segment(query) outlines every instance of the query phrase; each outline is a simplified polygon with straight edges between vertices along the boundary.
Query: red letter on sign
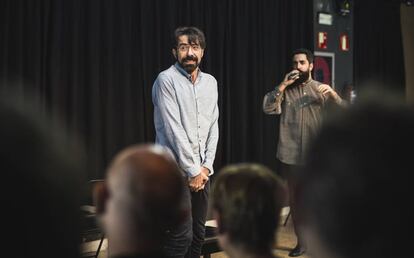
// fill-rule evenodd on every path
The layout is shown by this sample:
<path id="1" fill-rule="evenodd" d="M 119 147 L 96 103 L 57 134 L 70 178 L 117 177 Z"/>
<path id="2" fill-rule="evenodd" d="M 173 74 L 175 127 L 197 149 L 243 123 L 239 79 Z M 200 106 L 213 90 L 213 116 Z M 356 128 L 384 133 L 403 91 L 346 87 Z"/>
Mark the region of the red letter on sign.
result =
<path id="1" fill-rule="evenodd" d="M 349 38 L 347 34 L 344 33 L 340 35 L 340 50 L 345 51 L 349 51 Z"/>
<path id="2" fill-rule="evenodd" d="M 327 47 L 327 32 L 319 32 L 318 35 L 318 47 L 322 49 L 326 49 Z"/>

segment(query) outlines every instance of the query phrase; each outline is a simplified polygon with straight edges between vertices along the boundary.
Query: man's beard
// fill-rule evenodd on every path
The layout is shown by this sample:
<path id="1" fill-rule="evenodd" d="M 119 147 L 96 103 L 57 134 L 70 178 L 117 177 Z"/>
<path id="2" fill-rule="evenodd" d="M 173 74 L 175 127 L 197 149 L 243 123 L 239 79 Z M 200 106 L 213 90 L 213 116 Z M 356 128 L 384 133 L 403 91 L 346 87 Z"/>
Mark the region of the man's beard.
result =
<path id="1" fill-rule="evenodd" d="M 299 85 L 305 82 L 309 79 L 310 74 L 310 70 L 308 68 L 308 70 L 304 72 L 300 71 L 299 76 L 299 77 L 296 81 L 295 79 L 295 84 Z"/>
<path id="2" fill-rule="evenodd" d="M 183 69 L 189 74 L 190 74 L 196 70 L 199 65 L 198 58 L 195 56 L 187 56 L 187 57 L 183 59 L 180 62 L 178 59 L 178 62 Z M 194 63 L 185 63 L 185 61 L 194 61 Z"/>

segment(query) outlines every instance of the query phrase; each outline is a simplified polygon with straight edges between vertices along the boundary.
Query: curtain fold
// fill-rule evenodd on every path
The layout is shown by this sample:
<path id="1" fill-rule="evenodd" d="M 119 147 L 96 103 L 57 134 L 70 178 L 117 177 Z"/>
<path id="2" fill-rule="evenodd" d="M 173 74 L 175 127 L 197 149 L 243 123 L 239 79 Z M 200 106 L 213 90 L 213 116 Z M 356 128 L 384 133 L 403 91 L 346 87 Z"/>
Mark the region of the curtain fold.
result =
<path id="1" fill-rule="evenodd" d="M 355 39 L 354 52 L 354 73 L 357 90 L 361 90 L 365 87 L 370 86 L 384 87 L 390 90 L 394 90 L 398 94 L 404 94 L 405 90 L 405 74 L 400 16 L 400 7 L 401 1 L 387 0 L 366 0 L 362 1 L 355 1 L 354 26 L 354 35 Z"/>

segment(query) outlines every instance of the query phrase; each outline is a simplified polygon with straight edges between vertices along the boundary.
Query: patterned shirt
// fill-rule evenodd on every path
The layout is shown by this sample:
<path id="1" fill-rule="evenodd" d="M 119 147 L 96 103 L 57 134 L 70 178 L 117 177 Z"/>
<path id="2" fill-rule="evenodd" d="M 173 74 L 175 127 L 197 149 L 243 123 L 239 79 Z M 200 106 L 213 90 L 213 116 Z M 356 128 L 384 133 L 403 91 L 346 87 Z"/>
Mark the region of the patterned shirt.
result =
<path id="1" fill-rule="evenodd" d="M 311 80 L 303 85 L 290 85 L 282 93 L 277 89 L 266 94 L 263 101 L 263 109 L 266 114 L 280 114 L 279 141 L 277 151 L 277 157 L 282 163 L 293 165 L 302 165 L 304 160 L 307 148 L 310 142 L 315 136 L 320 126 L 322 118 L 322 111 L 328 98 L 318 91 L 318 86 L 322 84 L 316 80 Z"/>
<path id="2" fill-rule="evenodd" d="M 218 124 L 219 111 L 217 102 L 218 98 L 217 82 L 215 78 L 209 74 L 198 71 L 198 75 L 196 80 L 193 85 L 190 75 L 176 63 L 168 69 L 160 73 L 154 83 L 152 91 L 152 98 L 154 106 L 154 121 L 156 133 L 156 143 L 164 146 L 170 149 L 181 169 L 190 177 L 194 177 L 200 173 L 201 166 L 208 168 L 211 176 L 214 172 L 213 167 L 219 135 Z"/>

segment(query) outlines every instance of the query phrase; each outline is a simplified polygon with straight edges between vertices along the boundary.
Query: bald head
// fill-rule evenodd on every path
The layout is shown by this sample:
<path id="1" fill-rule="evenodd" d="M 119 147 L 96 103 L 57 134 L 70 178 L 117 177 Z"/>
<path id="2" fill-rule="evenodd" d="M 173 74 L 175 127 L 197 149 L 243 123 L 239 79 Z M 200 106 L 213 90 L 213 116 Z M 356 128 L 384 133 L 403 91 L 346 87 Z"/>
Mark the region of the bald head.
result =
<path id="1" fill-rule="evenodd" d="M 184 186 L 183 178 L 177 165 L 168 152 L 158 146 L 152 145 L 138 145 L 127 148 L 116 155 L 107 171 L 107 184 L 106 213 L 112 218 L 109 221 L 117 220 L 121 218 L 128 221 L 129 227 L 146 234 L 158 234 L 170 226 L 178 222 L 182 216 L 183 212 L 181 203 Z"/>
<path id="2" fill-rule="evenodd" d="M 153 194 L 161 194 L 164 192 L 171 194 L 170 190 L 174 191 L 182 180 L 181 174 L 177 165 L 168 152 L 162 147 L 155 145 L 137 145 L 125 149 L 115 156 L 108 170 L 107 176 L 109 181 L 119 182 L 124 187 L 130 183 L 132 187 L 141 192 L 153 192 Z"/>

